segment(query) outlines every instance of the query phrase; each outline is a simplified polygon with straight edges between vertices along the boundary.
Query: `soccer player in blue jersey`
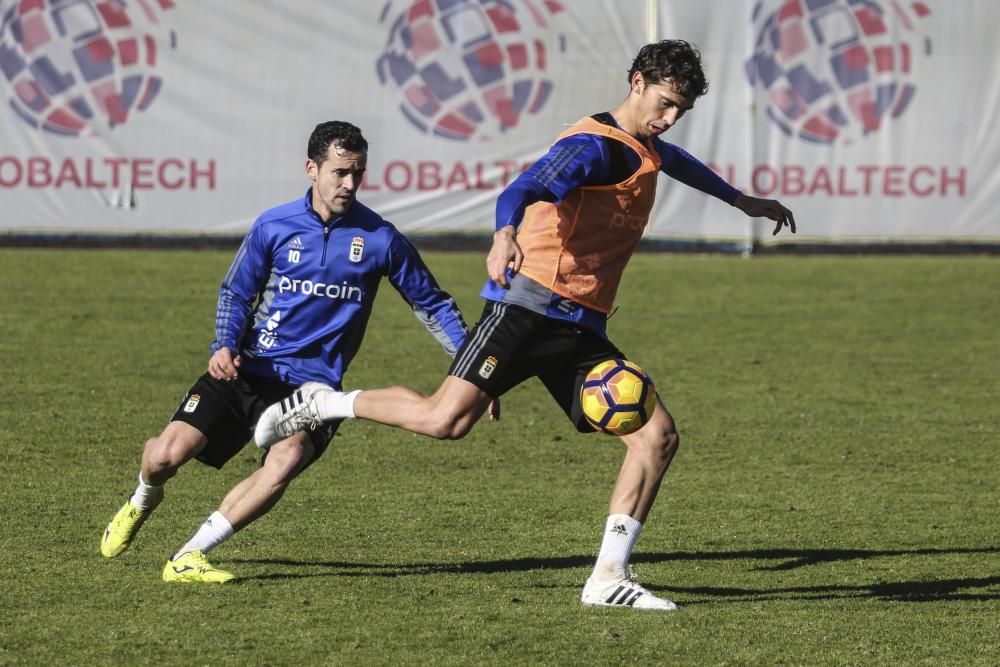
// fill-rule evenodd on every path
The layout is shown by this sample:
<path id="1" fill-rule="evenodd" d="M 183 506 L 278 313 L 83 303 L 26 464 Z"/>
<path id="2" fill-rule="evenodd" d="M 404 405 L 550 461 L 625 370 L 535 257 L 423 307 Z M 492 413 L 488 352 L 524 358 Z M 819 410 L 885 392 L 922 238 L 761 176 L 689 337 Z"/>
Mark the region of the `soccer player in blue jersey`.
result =
<path id="1" fill-rule="evenodd" d="M 402 386 L 345 393 L 318 384 L 303 388 L 303 401 L 273 405 L 261 416 L 254 435 L 258 445 L 265 446 L 304 426 L 354 416 L 439 438 L 462 438 L 487 409 L 491 401 L 527 379 L 537 376 L 578 430 L 593 433 L 580 407 L 580 386 L 588 371 L 599 362 L 626 356 L 607 339 L 606 324 L 624 268 L 639 243 L 652 209 L 658 175 L 662 173 L 717 198 L 752 217 L 766 217 L 776 222 L 774 233 L 787 226 L 795 233 L 793 214 L 779 202 L 744 195 L 682 149 L 659 138 L 708 90 L 698 51 L 682 40 L 666 40 L 642 47 L 629 70 L 629 95 L 616 109 L 584 118 L 563 132 L 547 153 L 502 192 L 496 206 L 496 234 L 487 261 L 486 307 L 439 389 L 428 397 Z M 660 400 L 650 420 L 638 431 L 622 437 L 626 455 L 612 493 L 599 554 L 581 595 L 583 605 L 621 607 L 666 611 L 677 609 L 674 603 L 651 593 L 632 578 L 627 563 L 680 441 L 675 422 Z"/>
<path id="2" fill-rule="evenodd" d="M 255 422 L 268 405 L 293 395 L 299 386 L 315 382 L 339 388 L 345 371 L 359 348 L 381 280 L 385 276 L 452 357 L 463 342 L 467 328 L 453 299 L 437 283 L 412 244 L 392 225 L 355 199 L 367 162 L 367 142 L 358 128 L 341 120 L 318 124 L 308 140 L 306 172 L 312 184 L 304 197 L 264 212 L 249 229 L 220 288 L 216 325 L 207 372 L 191 387 L 161 434 L 145 443 L 137 488 L 106 528 L 99 547 L 103 557 L 112 558 L 127 550 L 142 525 L 162 499 L 164 484 L 192 457 L 219 469 L 251 439 Z M 295 477 L 322 455 L 341 422 L 333 421 L 294 434 L 271 447 L 257 470 L 234 487 L 186 544 L 170 557 L 162 573 L 166 582 L 227 582 L 235 576 L 211 565 L 205 554 L 272 508 Z"/>

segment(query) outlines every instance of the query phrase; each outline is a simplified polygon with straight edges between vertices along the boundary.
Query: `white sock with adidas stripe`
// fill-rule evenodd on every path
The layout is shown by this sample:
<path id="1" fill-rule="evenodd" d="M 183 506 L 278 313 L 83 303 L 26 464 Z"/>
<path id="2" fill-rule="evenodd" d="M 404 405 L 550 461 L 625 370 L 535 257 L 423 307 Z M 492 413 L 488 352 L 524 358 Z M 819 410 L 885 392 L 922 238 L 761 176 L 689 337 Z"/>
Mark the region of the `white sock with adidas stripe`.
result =
<path id="1" fill-rule="evenodd" d="M 611 581 L 628 576 L 628 563 L 634 546 L 642 529 L 642 524 L 630 516 L 623 514 L 614 514 L 607 518 L 603 539 L 592 577 L 604 581 Z"/>

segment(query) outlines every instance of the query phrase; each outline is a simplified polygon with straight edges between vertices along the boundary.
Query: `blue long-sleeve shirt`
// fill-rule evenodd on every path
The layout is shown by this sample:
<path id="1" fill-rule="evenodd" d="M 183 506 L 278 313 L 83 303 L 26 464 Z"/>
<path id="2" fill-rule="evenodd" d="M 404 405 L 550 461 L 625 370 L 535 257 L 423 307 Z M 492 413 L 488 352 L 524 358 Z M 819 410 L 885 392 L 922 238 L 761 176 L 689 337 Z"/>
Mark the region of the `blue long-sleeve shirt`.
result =
<path id="1" fill-rule="evenodd" d="M 496 207 L 496 229 L 508 225 L 519 226 L 527 207 L 538 201 L 558 203 L 571 191 L 580 187 L 607 185 L 619 182 L 627 178 L 628 174 L 611 174 L 612 164 L 608 143 L 603 137 L 589 134 L 576 134 L 555 142 L 548 152 L 510 184 L 499 196 Z M 661 160 L 660 171 L 689 186 L 716 197 L 730 204 L 740 195 L 739 191 L 682 148 L 654 137 L 652 143 Z M 639 166 L 641 158 L 632 149 L 623 146 L 628 173 L 634 172 Z"/>
<path id="2" fill-rule="evenodd" d="M 356 200 L 347 213 L 324 224 L 311 205 L 311 189 L 304 197 L 264 212 L 250 228 L 221 286 L 216 319 L 216 338 L 211 347 L 213 352 L 225 346 L 242 356 L 241 372 L 296 384 L 318 380 L 339 389 L 345 371 L 360 347 L 381 279 L 385 276 L 447 352 L 453 356 L 464 340 L 468 328 L 452 297 L 440 288 L 413 245 L 391 224 Z"/>

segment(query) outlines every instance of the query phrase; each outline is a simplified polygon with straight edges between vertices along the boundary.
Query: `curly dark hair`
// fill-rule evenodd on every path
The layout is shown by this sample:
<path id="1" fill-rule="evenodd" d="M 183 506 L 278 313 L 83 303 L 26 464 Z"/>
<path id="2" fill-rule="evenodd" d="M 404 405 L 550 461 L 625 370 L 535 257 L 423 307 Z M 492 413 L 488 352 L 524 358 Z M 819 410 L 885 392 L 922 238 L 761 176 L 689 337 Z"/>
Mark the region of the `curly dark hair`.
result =
<path id="1" fill-rule="evenodd" d="M 647 83 L 657 84 L 669 79 L 675 90 L 683 96 L 695 98 L 705 94 L 709 87 L 702 67 L 701 54 L 692 44 L 683 40 L 664 40 L 641 47 L 630 69 L 628 79 L 630 83 L 635 72 L 640 72 Z"/>
<path id="2" fill-rule="evenodd" d="M 327 121 L 316 126 L 309 138 L 307 150 L 307 157 L 320 165 L 328 156 L 328 150 L 331 144 L 335 144 L 341 148 L 351 152 L 366 153 L 368 148 L 368 142 L 363 136 L 360 129 L 349 122 L 341 121 Z"/>

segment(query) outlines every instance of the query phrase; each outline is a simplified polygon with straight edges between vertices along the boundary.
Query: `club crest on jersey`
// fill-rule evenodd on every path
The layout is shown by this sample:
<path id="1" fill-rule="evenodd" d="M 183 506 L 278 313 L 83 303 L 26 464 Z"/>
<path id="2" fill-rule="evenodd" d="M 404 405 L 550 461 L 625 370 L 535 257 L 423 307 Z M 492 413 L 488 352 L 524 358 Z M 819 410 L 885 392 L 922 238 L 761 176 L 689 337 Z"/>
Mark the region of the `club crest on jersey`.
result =
<path id="1" fill-rule="evenodd" d="M 487 357 L 479 370 L 479 374 L 482 378 L 487 379 L 490 377 L 497 367 L 498 361 L 496 357 L 491 355 Z"/>
<path id="2" fill-rule="evenodd" d="M 357 263 L 362 260 L 365 242 L 363 237 L 360 236 L 352 238 L 349 255 L 349 260 L 352 262 Z"/>
<path id="3" fill-rule="evenodd" d="M 182 410 L 186 413 L 194 413 L 199 403 L 201 398 L 199 394 L 191 394 L 188 398 Z"/>

